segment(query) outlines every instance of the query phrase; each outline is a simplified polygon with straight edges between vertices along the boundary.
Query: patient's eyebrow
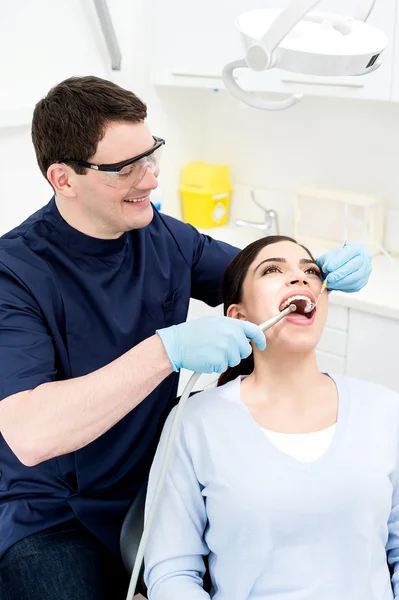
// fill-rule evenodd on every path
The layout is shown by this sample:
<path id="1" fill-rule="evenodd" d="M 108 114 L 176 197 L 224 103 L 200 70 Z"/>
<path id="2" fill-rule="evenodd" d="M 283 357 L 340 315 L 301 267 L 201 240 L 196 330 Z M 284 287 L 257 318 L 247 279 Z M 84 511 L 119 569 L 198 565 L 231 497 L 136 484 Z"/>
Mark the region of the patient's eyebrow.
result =
<path id="1" fill-rule="evenodd" d="M 287 263 L 286 259 L 282 257 L 276 257 L 272 258 L 269 258 L 262 261 L 257 266 L 254 271 L 254 274 L 258 269 L 259 267 L 265 263 Z M 316 266 L 317 268 L 317 265 L 315 261 L 309 258 L 310 259 L 302 258 L 304 259 L 300 259 L 299 264 L 302 265 L 306 265 L 311 264 Z"/>

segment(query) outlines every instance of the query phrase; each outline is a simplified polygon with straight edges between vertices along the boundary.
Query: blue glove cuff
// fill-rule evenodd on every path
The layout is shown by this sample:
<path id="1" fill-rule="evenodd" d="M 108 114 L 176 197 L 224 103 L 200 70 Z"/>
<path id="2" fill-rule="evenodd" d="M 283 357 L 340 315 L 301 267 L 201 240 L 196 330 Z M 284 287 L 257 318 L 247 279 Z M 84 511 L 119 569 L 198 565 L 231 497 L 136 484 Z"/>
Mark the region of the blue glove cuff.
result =
<path id="1" fill-rule="evenodd" d="M 171 363 L 172 367 L 175 372 L 178 372 L 180 368 L 180 365 L 176 364 L 174 357 L 172 355 L 171 350 L 175 344 L 174 336 L 175 338 L 175 333 L 176 325 L 170 327 L 158 330 L 154 333 L 158 334 L 162 341 L 169 359 Z"/>

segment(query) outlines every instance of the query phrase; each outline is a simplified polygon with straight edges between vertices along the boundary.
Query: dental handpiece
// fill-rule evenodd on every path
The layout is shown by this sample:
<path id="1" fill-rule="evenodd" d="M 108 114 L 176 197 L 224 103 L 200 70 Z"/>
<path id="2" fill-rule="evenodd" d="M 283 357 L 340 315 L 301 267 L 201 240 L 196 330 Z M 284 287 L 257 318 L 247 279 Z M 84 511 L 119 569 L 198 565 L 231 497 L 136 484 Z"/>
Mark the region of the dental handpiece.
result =
<path id="1" fill-rule="evenodd" d="M 135 595 L 137 583 L 143 562 L 144 552 L 155 516 L 159 504 L 162 498 L 163 488 L 168 470 L 173 450 L 174 443 L 187 400 L 201 373 L 194 373 L 184 389 L 176 410 L 167 442 L 160 472 L 153 498 L 145 523 L 144 528 L 137 551 L 126 600 L 132 600 Z M 287 308 L 280 312 L 275 316 L 258 326 L 264 331 L 273 326 L 289 314 L 297 309 L 296 305 L 290 304 Z"/>
<path id="2" fill-rule="evenodd" d="M 194 373 L 191 377 L 184 390 L 178 403 L 167 442 L 164 456 L 152 503 L 149 509 L 142 536 L 141 537 L 131 577 L 126 600 L 132 600 L 135 595 L 137 583 L 143 562 L 144 552 L 158 506 L 162 498 L 163 488 L 172 455 L 173 447 L 182 416 L 185 405 L 190 394 L 201 373 Z M 290 304 L 287 308 L 280 312 L 275 316 L 266 321 L 259 326 L 264 332 L 273 326 L 289 314 L 297 309 L 296 305 Z"/>
<path id="3" fill-rule="evenodd" d="M 263 331 L 269 330 L 268 329 L 276 324 L 286 316 L 292 312 L 296 311 L 297 308 L 295 304 L 290 304 L 287 308 L 282 311 L 275 316 L 266 321 L 259 325 L 259 326 Z"/>

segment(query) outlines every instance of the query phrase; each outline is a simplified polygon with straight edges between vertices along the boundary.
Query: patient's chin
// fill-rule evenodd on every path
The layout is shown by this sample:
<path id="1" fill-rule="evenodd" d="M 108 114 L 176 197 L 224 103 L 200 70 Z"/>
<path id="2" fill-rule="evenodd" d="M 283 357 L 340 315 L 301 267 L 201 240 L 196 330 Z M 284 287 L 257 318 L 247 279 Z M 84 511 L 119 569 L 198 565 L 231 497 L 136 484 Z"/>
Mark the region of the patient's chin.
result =
<path id="1" fill-rule="evenodd" d="M 282 335 L 279 340 L 276 340 L 276 346 L 280 351 L 285 352 L 299 354 L 308 354 L 314 352 L 320 340 L 320 336 L 316 334 L 316 332 L 301 332 L 292 333 L 291 331 L 289 335 Z M 273 346 L 272 342 L 269 346 Z"/>

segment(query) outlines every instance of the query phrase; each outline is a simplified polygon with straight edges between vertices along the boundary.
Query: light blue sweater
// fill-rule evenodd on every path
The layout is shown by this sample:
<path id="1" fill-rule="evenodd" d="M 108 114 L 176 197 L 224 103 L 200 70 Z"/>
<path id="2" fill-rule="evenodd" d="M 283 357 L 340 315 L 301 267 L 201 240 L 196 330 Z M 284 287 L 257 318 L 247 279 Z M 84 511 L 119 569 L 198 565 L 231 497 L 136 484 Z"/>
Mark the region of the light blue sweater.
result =
<path id="1" fill-rule="evenodd" d="M 278 450 L 267 438 L 240 399 L 240 378 L 220 388 L 194 396 L 189 400 L 177 441 L 164 493 L 146 552 L 146 578 L 150 600 L 203 600 L 211 598 L 202 588 L 204 565 L 202 555 L 209 554 L 209 567 L 213 585 L 211 597 L 215 600 L 399 600 L 399 480 L 398 455 L 399 395 L 380 386 L 339 376 L 334 377 L 339 393 L 338 421 L 332 442 L 325 454 L 314 463 L 302 463 Z M 166 424 L 150 476 L 147 509 L 152 499 L 171 422 L 171 415 Z M 386 557 L 393 569 L 392 584 Z"/>

